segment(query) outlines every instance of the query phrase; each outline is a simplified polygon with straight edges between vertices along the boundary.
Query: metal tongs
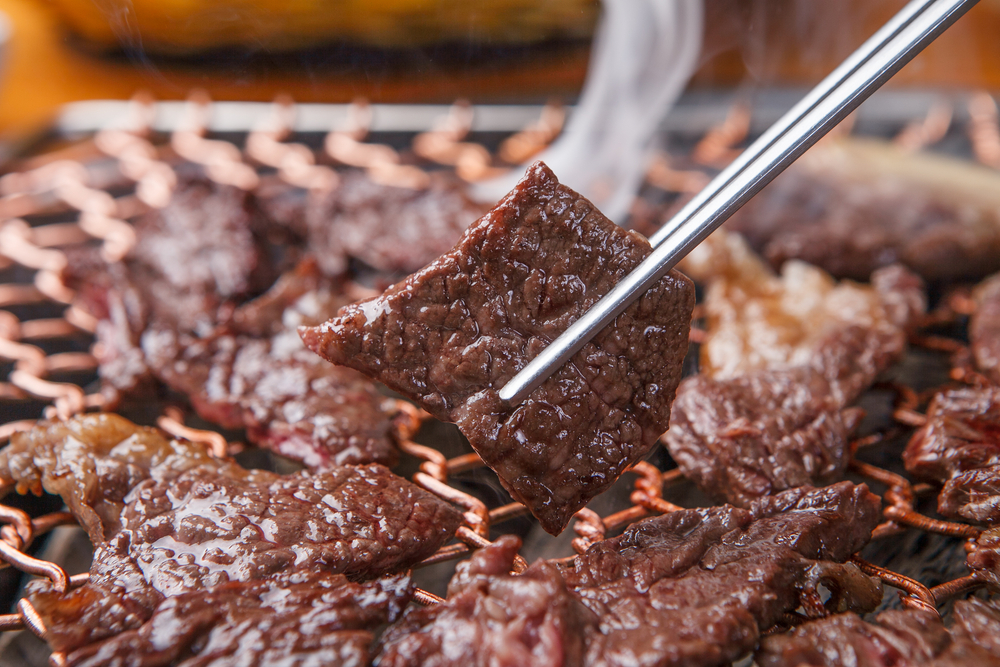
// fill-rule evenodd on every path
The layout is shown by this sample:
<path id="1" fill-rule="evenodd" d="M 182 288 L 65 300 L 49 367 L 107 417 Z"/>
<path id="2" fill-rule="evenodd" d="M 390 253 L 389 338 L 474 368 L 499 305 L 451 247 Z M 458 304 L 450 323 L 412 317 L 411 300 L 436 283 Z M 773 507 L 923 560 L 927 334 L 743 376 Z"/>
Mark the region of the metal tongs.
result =
<path id="1" fill-rule="evenodd" d="M 499 397 L 511 406 L 520 403 L 573 355 L 736 211 L 843 119 L 973 6 L 979 0 L 913 0 L 750 146 L 649 239 L 654 251 L 606 295 L 530 362 L 499 391 Z"/>

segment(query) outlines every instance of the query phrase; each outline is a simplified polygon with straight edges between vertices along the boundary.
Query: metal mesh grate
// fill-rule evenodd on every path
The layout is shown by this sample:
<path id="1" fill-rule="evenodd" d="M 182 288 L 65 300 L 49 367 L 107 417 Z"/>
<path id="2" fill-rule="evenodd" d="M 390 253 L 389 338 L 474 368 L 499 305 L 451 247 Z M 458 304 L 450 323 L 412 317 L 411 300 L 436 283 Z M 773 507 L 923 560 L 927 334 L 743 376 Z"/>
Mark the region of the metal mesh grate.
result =
<path id="1" fill-rule="evenodd" d="M 375 181 L 417 188 L 427 183 L 427 165 L 447 165 L 468 182 L 492 176 L 506 163 L 523 162 L 557 136 L 564 116 L 560 107 L 546 107 L 537 122 L 500 142 L 496 153 L 468 139 L 474 108 L 460 103 L 435 128 L 412 137 L 412 150 L 426 165 L 407 164 L 395 147 L 365 141 L 372 113 L 364 104 L 354 105 L 348 125 L 325 136 L 320 155 L 304 144 L 289 142 L 296 107 L 289 99 L 276 101 L 269 121 L 246 135 L 242 150 L 234 143 L 204 136 L 213 104 L 201 95 L 192 97 L 181 125 L 158 146 L 150 129 L 155 106 L 150 100 L 135 99 L 128 129 L 108 129 L 67 149 L 34 158 L 27 169 L 0 178 L 0 276 L 0 357 L 10 365 L 5 382 L 0 383 L 0 402 L 6 413 L 64 418 L 86 411 L 114 408 L 113 400 L 96 388 L 96 358 L 87 351 L 97 321 L 74 303 L 74 293 L 59 280 L 66 249 L 83 244 L 99 244 L 106 261 L 124 258 L 136 239 L 129 221 L 148 209 L 165 206 L 178 179 L 168 161 L 178 158 L 201 165 L 211 180 L 249 190 L 257 186 L 260 167 L 272 170 L 291 186 L 313 190 L 333 188 L 338 181 L 337 164 L 365 169 Z M 394 430 L 399 448 L 418 462 L 415 483 L 463 509 L 465 519 L 451 543 L 417 567 L 459 559 L 490 543 L 489 536 L 528 511 L 518 502 L 488 508 L 487 501 L 457 488 L 454 478 L 485 465 L 476 453 L 447 458 L 441 451 L 413 440 L 429 415 L 402 401 Z M 915 510 L 915 500 L 935 489 L 855 458 L 850 472 L 882 489 L 884 521 L 873 534 L 876 541 L 911 529 L 963 539 L 970 551 L 981 531 L 974 526 L 932 519 Z M 687 483 L 676 469 L 665 470 L 644 461 L 627 471 L 634 478 L 629 506 L 604 516 L 587 508 L 577 513 L 572 547 L 579 552 L 641 518 L 682 509 L 664 498 L 665 490 Z M 59 565 L 28 555 L 32 542 L 55 527 L 75 523 L 68 511 L 32 516 L 20 509 L 0 504 L 0 559 L 22 572 L 49 578 L 59 592 L 87 582 L 88 574 L 70 577 Z M 949 599 L 986 584 L 977 572 L 932 587 L 855 557 L 858 567 L 900 591 L 903 605 L 934 611 Z M 722 124 L 706 134 L 683 161 L 716 166 L 730 159 L 749 128 L 747 107 L 737 105 Z M 893 425 L 853 442 L 852 452 L 866 452 L 922 423 L 921 396 L 905 385 L 884 388 L 895 392 Z M 968 127 L 973 153 L 988 163 L 996 157 L 996 108 L 989 96 L 975 96 Z M 650 169 L 646 187 L 677 193 L 697 190 L 707 178 L 705 169 L 676 169 L 663 153 Z M 240 448 L 217 432 L 189 427 L 177 408 L 164 408 L 156 424 L 172 435 L 204 443 L 219 457 Z M 913 149 L 939 140 L 947 131 L 952 118 L 950 107 L 938 106 L 924 119 L 903 125 L 896 140 Z M 916 345 L 953 356 L 952 381 L 978 384 L 983 379 L 969 368 L 967 351 L 960 339 L 928 335 L 914 339 Z M 43 621 L 25 598 L 14 613 L 0 616 L 0 630 L 27 628 L 44 639 Z M 927 324 L 955 323 L 968 309 L 968 301 L 958 292 L 944 299 Z M 786 617 L 789 625 L 828 613 L 821 600 L 805 595 L 799 612 Z M 35 424 L 34 419 L 16 419 L 0 426 L 0 443 Z M 435 594 L 418 589 L 416 602 L 427 605 L 442 602 Z M 521 572 L 528 564 L 519 556 L 514 571 Z"/>

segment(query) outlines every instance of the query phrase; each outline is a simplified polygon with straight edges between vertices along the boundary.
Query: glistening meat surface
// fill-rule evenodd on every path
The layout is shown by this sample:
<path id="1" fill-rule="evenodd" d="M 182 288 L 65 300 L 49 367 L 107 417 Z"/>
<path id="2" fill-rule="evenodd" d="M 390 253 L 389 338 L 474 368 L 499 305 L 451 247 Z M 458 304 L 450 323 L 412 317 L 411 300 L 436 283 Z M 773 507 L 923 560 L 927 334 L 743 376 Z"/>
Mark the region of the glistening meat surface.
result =
<path id="1" fill-rule="evenodd" d="M 408 576 L 399 575 L 362 583 L 351 582 L 344 576 L 315 571 L 283 573 L 265 581 L 233 582 L 168 598 L 142 626 L 78 649 L 64 657 L 66 667 L 98 667 L 123 663 L 135 667 L 228 667 L 234 664 L 248 667 L 336 665 L 340 667 L 363 667 L 370 664 L 375 627 L 395 620 L 413 595 Z"/>
<path id="2" fill-rule="evenodd" d="M 651 252 L 647 241 L 614 225 L 582 197 L 560 184 L 544 165 L 535 164 L 520 183 L 492 211 L 470 227 L 455 249 L 374 299 L 347 307 L 329 323 L 301 330 L 307 346 L 333 362 L 358 369 L 412 399 L 439 418 L 455 422 L 514 497 L 527 505 L 549 533 L 562 531 L 573 513 L 614 482 L 624 469 L 644 455 L 667 426 L 671 403 L 680 375 L 693 303 L 692 283 L 676 272 L 665 276 L 520 405 L 505 408 L 496 392 L 523 366 Z"/>
<path id="3" fill-rule="evenodd" d="M 840 667 L 847 664 L 862 667 L 894 667 L 900 665 L 916 667 L 962 667 L 967 665 L 1000 666 L 1000 646 L 997 642 L 1000 630 L 1000 614 L 993 605 L 972 598 L 956 602 L 954 608 L 954 623 L 949 629 L 932 613 L 916 610 L 892 610 L 879 614 L 875 623 L 866 622 L 854 614 L 843 614 L 807 623 L 788 633 L 765 638 L 755 657 L 759 667 Z"/>
<path id="4" fill-rule="evenodd" d="M 927 410 L 927 423 L 912 435 L 903 456 L 906 469 L 917 477 L 938 482 L 944 485 L 938 497 L 938 510 L 945 517 L 991 525 L 1000 521 L 1000 387 L 949 389 L 935 396 Z"/>
<path id="5" fill-rule="evenodd" d="M 519 577 L 508 574 L 519 541 L 509 536 L 476 554 L 453 578 L 446 604 L 412 611 L 386 634 L 378 659 L 379 666 L 520 665 L 578 664 L 587 666 L 724 665 L 753 649 L 761 633 L 799 605 L 802 594 L 812 592 L 821 581 L 834 592 L 831 608 L 872 609 L 881 599 L 881 588 L 843 560 L 865 545 L 879 519 L 879 501 L 862 486 L 843 483 L 823 489 L 801 488 L 763 499 L 747 510 L 727 506 L 679 511 L 633 524 L 620 536 L 597 543 L 564 568 L 540 560 Z"/>
<path id="6" fill-rule="evenodd" d="M 320 473 L 301 472 L 287 477 L 264 471 L 248 471 L 231 462 L 208 457 L 200 446 L 180 440 L 168 440 L 153 429 L 138 427 L 112 415 L 87 415 L 62 423 L 42 425 L 20 437 L 3 453 L 7 479 L 16 480 L 25 491 L 40 485 L 61 494 L 93 537 L 96 549 L 89 583 L 65 593 L 56 592 L 47 580 L 32 582 L 27 593 L 47 626 L 46 638 L 55 650 L 71 650 L 143 625 L 166 599 L 235 582 L 259 582 L 300 574 L 345 574 L 358 580 L 404 570 L 428 556 L 452 537 L 462 518 L 459 510 L 376 464 L 332 467 Z"/>
<path id="7" fill-rule="evenodd" d="M 352 369 L 333 366 L 306 349 L 296 331 L 297 326 L 322 322 L 351 300 L 348 285 L 324 279 L 308 261 L 283 276 L 267 293 L 237 308 L 229 322 L 203 337 L 153 326 L 142 335 L 142 347 L 147 363 L 157 377 L 170 387 L 186 395 L 200 416 L 225 428 L 246 428 L 249 441 L 315 468 L 348 463 L 380 462 L 391 466 L 397 459 L 392 420 L 396 412 L 395 402 L 380 394 L 372 381 Z"/>

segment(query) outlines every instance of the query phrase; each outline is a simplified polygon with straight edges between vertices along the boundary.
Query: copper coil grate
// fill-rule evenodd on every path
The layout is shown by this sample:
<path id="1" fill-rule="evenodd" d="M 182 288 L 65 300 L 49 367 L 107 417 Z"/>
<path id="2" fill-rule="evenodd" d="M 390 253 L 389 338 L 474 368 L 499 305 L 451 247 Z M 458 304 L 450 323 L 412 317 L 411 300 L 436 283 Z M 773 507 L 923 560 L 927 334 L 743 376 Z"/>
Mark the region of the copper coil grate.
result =
<path id="1" fill-rule="evenodd" d="M 154 102 L 137 97 L 128 129 L 106 129 L 72 150 L 70 159 L 59 154 L 36 157 L 32 168 L 0 177 L 0 270 L 17 277 L 0 286 L 0 357 L 12 366 L 0 385 L 0 406 L 39 406 L 45 418 L 66 418 L 82 412 L 113 407 L 103 393 L 90 390 L 98 361 L 87 351 L 46 352 L 43 347 L 75 340 L 78 347 L 92 344 L 96 318 L 74 305 L 74 293 L 60 281 L 59 273 L 66 263 L 65 248 L 98 242 L 108 262 L 123 258 L 136 240 L 129 220 L 149 209 L 165 206 L 178 179 L 168 162 L 178 157 L 200 165 L 211 180 L 249 190 L 257 185 L 260 166 L 273 170 L 290 186 L 319 191 L 337 186 L 337 164 L 364 169 L 377 182 L 412 188 L 427 186 L 427 167 L 406 163 L 392 146 L 366 142 L 371 115 L 365 104 L 356 104 L 348 124 L 327 134 L 320 156 L 306 145 L 289 142 L 296 105 L 279 99 L 268 122 L 248 133 L 244 147 L 204 136 L 213 105 L 204 95 L 193 95 L 181 125 L 162 145 L 154 144 L 150 128 Z M 451 542 L 417 567 L 457 560 L 488 544 L 492 529 L 529 512 L 517 502 L 494 507 L 453 485 L 454 477 L 485 466 L 476 453 L 451 458 L 413 439 L 429 416 L 402 400 L 394 434 L 401 450 L 420 463 L 412 481 L 464 510 L 464 521 Z M 468 182 L 494 176 L 504 164 L 528 159 L 557 137 L 564 115 L 558 106 L 545 107 L 539 121 L 501 142 L 498 159 L 484 146 L 468 139 L 473 107 L 459 102 L 437 127 L 413 137 L 413 152 L 429 163 L 448 166 Z M 665 498 L 665 491 L 687 483 L 676 469 L 664 470 L 649 462 L 638 463 L 625 473 L 634 478 L 629 506 L 604 516 L 586 508 L 577 513 L 572 546 L 578 553 L 642 518 L 683 509 Z M 915 498 L 934 489 L 854 458 L 850 472 L 883 488 L 884 521 L 874 532 L 875 541 L 912 529 L 966 540 L 970 550 L 981 530 L 973 526 L 930 518 L 915 510 Z M 84 584 L 88 574 L 69 576 L 62 567 L 27 553 L 35 540 L 58 526 L 76 523 L 68 512 L 60 511 L 33 517 L 23 510 L 0 504 L 0 560 L 26 574 L 47 577 L 59 592 Z M 934 587 L 854 557 L 859 569 L 899 590 L 903 605 L 934 611 L 949 599 L 987 585 L 976 571 Z M 747 107 L 739 104 L 720 127 L 708 133 L 692 152 L 694 162 L 715 165 L 730 159 L 748 131 Z M 895 425 L 854 442 L 853 452 L 862 451 L 921 423 L 920 398 L 908 387 L 896 385 Z M 189 427 L 181 410 L 169 406 L 156 424 L 172 435 L 204 443 L 219 457 L 242 448 L 215 431 Z M 652 163 L 647 184 L 678 193 L 697 190 L 708 178 L 701 170 L 676 171 L 665 153 Z M 992 163 L 997 109 L 976 96 L 969 131 L 976 157 Z M 935 106 L 926 120 L 906 125 L 897 137 L 900 144 L 913 150 L 942 137 L 952 119 L 951 110 Z M 961 341 L 927 335 L 912 342 L 954 356 L 953 380 L 977 385 L 982 379 L 967 366 L 968 355 Z M 27 629 L 44 639 L 45 625 L 26 599 L 21 599 L 14 613 L 0 615 L 0 630 Z M 804 593 L 800 612 L 787 615 L 788 626 L 830 613 L 815 591 Z M 954 295 L 927 323 L 936 324 L 963 315 L 961 294 Z M 35 424 L 34 419 L 20 419 L 0 425 L 0 443 Z M 20 318 L 14 311 L 42 307 L 62 314 Z M 443 601 L 433 593 L 418 589 L 415 602 L 429 606 Z M 515 563 L 515 574 L 528 566 L 520 555 Z"/>

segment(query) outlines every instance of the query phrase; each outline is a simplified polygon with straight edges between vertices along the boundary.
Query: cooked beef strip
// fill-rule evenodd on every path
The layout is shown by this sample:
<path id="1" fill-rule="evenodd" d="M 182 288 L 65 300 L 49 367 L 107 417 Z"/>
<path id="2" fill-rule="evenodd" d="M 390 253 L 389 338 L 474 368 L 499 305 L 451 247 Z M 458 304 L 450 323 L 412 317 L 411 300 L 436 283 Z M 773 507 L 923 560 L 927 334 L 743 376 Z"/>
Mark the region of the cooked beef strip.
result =
<path id="1" fill-rule="evenodd" d="M 945 484 L 938 497 L 938 511 L 944 516 L 977 523 L 994 524 L 1000 520 L 1000 387 L 954 389 L 937 394 L 928 408 L 926 424 L 914 433 L 902 457 L 907 470 L 918 477 Z"/>
<path id="2" fill-rule="evenodd" d="M 802 259 L 839 277 L 867 280 L 873 271 L 893 263 L 902 263 L 929 281 L 976 280 L 1000 269 L 1000 199 L 995 195 L 1000 186 L 994 170 L 939 155 L 914 154 L 886 144 L 862 140 L 844 140 L 815 147 L 751 200 L 727 222 L 726 228 L 746 235 L 751 244 L 777 268 L 790 259 Z"/>
<path id="3" fill-rule="evenodd" d="M 314 474 L 305 471 L 284 477 L 265 471 L 250 471 L 231 465 L 214 470 L 199 468 L 164 482 L 148 480 L 132 489 L 121 515 L 121 530 L 96 550 L 88 584 L 64 594 L 54 592 L 47 580 L 32 583 L 27 593 L 48 627 L 46 638 L 55 650 L 70 650 L 139 626 L 150 618 L 164 599 L 233 582 L 265 581 L 292 573 L 326 572 L 364 579 L 404 570 L 430 555 L 452 537 L 462 519 L 460 511 L 377 464 L 331 468 Z"/>
<path id="4" fill-rule="evenodd" d="M 306 349 L 295 330 L 297 326 L 322 322 L 351 300 L 342 285 L 322 279 L 308 262 L 281 278 L 269 292 L 237 308 L 230 323 L 217 328 L 212 334 L 200 337 L 153 325 L 141 336 L 146 362 L 161 381 L 187 396 L 200 417 L 226 428 L 246 428 L 249 441 L 315 468 L 348 463 L 378 462 L 392 465 L 398 453 L 391 434 L 396 402 L 381 395 L 373 382 L 352 369 L 333 366 Z"/>
<path id="5" fill-rule="evenodd" d="M 4 484 L 14 483 L 18 492 L 41 494 L 43 490 L 61 496 L 70 510 L 86 530 L 93 544 L 98 547 L 121 529 L 121 515 L 128 493 L 147 478 L 159 483 L 174 478 L 188 470 L 212 470 L 228 467 L 234 464 L 211 457 L 204 446 L 181 439 L 168 438 L 158 429 L 138 426 L 117 415 L 106 413 L 78 415 L 64 421 L 42 422 L 30 430 L 13 434 L 9 445 L 0 451 L 0 480 Z"/>
<path id="6" fill-rule="evenodd" d="M 994 383 L 1000 385 L 1000 273 L 984 282 L 975 290 L 976 309 L 969 322 L 969 339 L 977 367 Z"/>
<path id="7" fill-rule="evenodd" d="M 843 477 L 849 458 L 849 437 L 860 415 L 858 409 L 845 409 L 832 397 L 829 382 L 811 366 L 791 370 L 757 371 L 726 380 L 716 380 L 703 375 L 692 376 L 681 383 L 672 411 L 671 425 L 665 439 L 671 455 L 686 476 L 711 495 L 742 507 L 748 506 L 756 498 L 807 484 L 833 482 Z"/>
<path id="8" fill-rule="evenodd" d="M 562 570 L 540 561 L 519 577 L 508 574 L 518 542 L 508 537 L 483 550 L 454 577 L 445 604 L 407 613 L 401 622 L 385 635 L 378 661 L 380 667 L 426 664 L 445 665 L 583 664 L 589 666 L 724 665 L 753 649 L 762 632 L 798 606 L 800 594 L 822 582 L 837 593 L 835 605 L 870 610 L 881 600 L 881 588 L 849 564 L 840 563 L 866 544 L 879 518 L 879 500 L 864 488 L 846 482 L 823 489 L 801 488 L 762 499 L 746 510 L 728 506 L 678 511 L 631 525 L 621 536 L 599 542 Z M 540 610 L 537 596 L 558 602 Z M 573 660 L 582 641 L 585 652 L 583 661 Z M 587 615 L 571 598 L 593 613 Z"/>
<path id="9" fill-rule="evenodd" d="M 764 638 L 755 657 L 759 667 L 841 667 L 845 665 L 860 667 L 939 667 L 977 665 L 1000 666 L 1000 646 L 997 641 L 1000 629 L 1000 614 L 993 606 L 973 598 L 956 602 L 954 608 L 954 625 L 948 630 L 937 616 L 928 612 L 916 610 L 891 610 L 879 614 L 875 623 L 867 623 L 854 614 L 842 614 L 807 623 L 787 633 Z"/>
<path id="10" fill-rule="evenodd" d="M 124 261 L 132 285 L 141 292 L 150 321 L 169 323 L 178 330 L 204 332 L 216 326 L 218 309 L 228 302 L 243 300 L 266 289 L 277 277 L 276 266 L 271 260 L 265 242 L 259 235 L 260 218 L 250 195 L 234 187 L 217 185 L 202 178 L 191 178 L 180 182 L 166 208 L 146 213 L 135 221 L 136 243 Z"/>
<path id="11" fill-rule="evenodd" d="M 352 370 L 331 367 L 306 350 L 295 332 L 296 325 L 323 322 L 349 301 L 344 283 L 322 278 L 314 260 L 307 259 L 281 277 L 267 293 L 247 301 L 258 290 L 256 268 L 264 259 L 265 243 L 258 240 L 254 214 L 243 195 L 197 181 L 185 185 L 165 210 L 142 217 L 136 224 L 137 246 L 124 262 L 107 265 L 96 257 L 97 250 L 77 254 L 67 271 L 67 282 L 80 288 L 86 307 L 99 319 L 97 355 L 103 380 L 119 391 L 130 391 L 150 375 L 187 396 L 202 417 L 228 428 L 246 427 L 250 441 L 311 466 L 376 461 L 392 465 L 398 456 L 390 433 L 395 404 L 381 396 L 372 382 Z M 188 275 L 184 266 L 176 266 L 155 254 L 154 243 L 164 246 L 177 259 L 203 236 L 208 247 L 186 257 L 188 262 L 207 262 Z M 205 213 L 218 213 L 217 208 L 231 213 L 221 224 L 222 231 L 234 233 L 234 248 L 227 248 Z M 200 201 L 207 202 L 207 211 L 194 215 L 191 210 Z M 192 295 L 200 295 L 198 304 L 188 303 Z"/>
<path id="12" fill-rule="evenodd" d="M 975 541 L 973 550 L 968 553 L 966 563 L 976 576 L 988 582 L 994 590 L 1000 589 L 1000 527 L 993 527 L 982 532 Z"/>
<path id="13" fill-rule="evenodd" d="M 873 276 L 873 287 L 835 283 L 820 270 L 800 264 L 787 264 L 781 277 L 774 276 L 736 235 L 724 234 L 714 236 L 688 259 L 689 269 L 710 284 L 704 305 L 708 320 L 707 339 L 702 351 L 702 372 L 680 383 L 665 442 L 684 474 L 712 496 L 745 508 L 757 497 L 805 484 L 828 483 L 842 478 L 850 456 L 849 437 L 862 412 L 848 406 L 904 350 L 906 330 L 926 305 L 919 278 L 898 266 L 881 269 Z"/>
<path id="14" fill-rule="evenodd" d="M 560 533 L 573 514 L 647 452 L 668 424 L 670 405 L 680 376 L 693 302 L 692 284 L 680 274 L 669 273 L 518 406 L 502 406 L 497 391 L 523 366 L 651 252 L 647 241 L 616 226 L 579 195 L 559 183 L 549 169 L 539 162 L 497 207 L 469 228 L 456 248 L 376 298 L 346 307 L 338 317 L 320 326 L 301 330 L 307 346 L 333 362 L 356 368 L 412 399 L 439 418 L 455 422 L 512 495 L 528 507 L 548 532 Z"/>
<path id="15" fill-rule="evenodd" d="M 412 585 L 405 574 L 364 583 L 352 583 L 340 574 L 294 571 L 264 581 L 232 582 L 166 599 L 143 626 L 81 648 L 66 656 L 66 667 L 96 667 L 119 664 L 135 667 L 226 667 L 236 664 L 247 667 L 336 665 L 340 667 L 363 667 L 370 664 L 375 627 L 395 620 L 412 596 Z"/>
<path id="16" fill-rule="evenodd" d="M 474 201 L 467 194 L 467 185 L 452 174 L 443 172 L 432 174 L 428 189 L 412 189 L 379 184 L 362 171 L 341 172 L 341 186 L 308 202 L 304 213 L 309 247 L 319 257 L 323 270 L 332 275 L 345 272 L 350 256 L 387 273 L 411 272 L 421 268 L 454 246 L 468 226 L 485 213 L 489 207 Z"/>
<path id="17" fill-rule="evenodd" d="M 70 253 L 62 281 L 79 293 L 79 303 L 99 320 L 96 352 L 103 382 L 120 391 L 133 390 L 149 373 L 139 348 L 139 336 L 151 325 L 204 335 L 214 328 L 230 307 L 266 289 L 276 277 L 277 266 L 261 233 L 260 215 L 248 194 L 234 187 L 216 185 L 204 178 L 183 174 L 167 207 L 142 214 L 135 222 L 136 244 L 122 262 L 108 264 L 101 260 L 96 247 Z"/>
<path id="18" fill-rule="evenodd" d="M 530 667 L 583 665 L 586 635 L 596 624 L 598 618 L 571 594 L 555 565 L 540 561 L 518 576 L 508 576 L 521 542 L 515 535 L 505 535 L 458 566 L 448 590 L 448 600 L 445 604 L 410 610 L 401 622 L 389 629 L 382 639 L 383 649 L 377 660 L 380 667 L 402 667 L 408 665 L 427 667 L 463 666 Z"/>

